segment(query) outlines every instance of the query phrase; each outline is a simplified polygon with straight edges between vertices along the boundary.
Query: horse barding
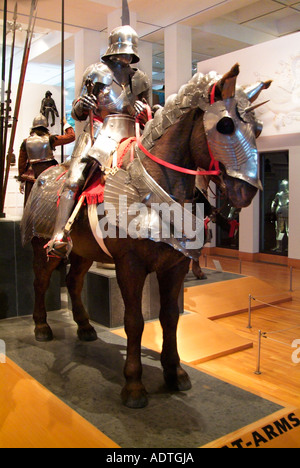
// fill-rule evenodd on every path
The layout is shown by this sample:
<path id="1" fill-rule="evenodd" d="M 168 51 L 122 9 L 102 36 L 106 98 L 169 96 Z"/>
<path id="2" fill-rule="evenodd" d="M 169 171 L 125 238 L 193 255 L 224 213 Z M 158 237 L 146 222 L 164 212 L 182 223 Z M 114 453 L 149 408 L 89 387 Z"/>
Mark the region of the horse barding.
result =
<path id="1" fill-rule="evenodd" d="M 146 390 L 142 382 L 141 340 L 144 327 L 142 308 L 142 296 L 145 280 L 149 273 L 156 272 L 159 288 L 161 308 L 159 317 L 163 333 L 163 343 L 161 359 L 165 381 L 171 390 L 185 391 L 191 388 L 190 378 L 181 366 L 177 346 L 177 329 L 179 317 L 178 298 L 192 258 L 196 262 L 203 245 L 203 213 L 198 210 L 199 222 L 191 212 L 185 208 L 185 203 L 191 203 L 194 197 L 196 177 L 203 177 L 207 183 L 213 180 L 233 206 L 239 209 L 249 206 L 261 185 L 258 175 L 258 156 L 256 141 L 263 127 L 255 116 L 253 103 L 262 91 L 270 86 L 270 82 L 260 83 L 247 87 L 238 87 L 236 82 L 240 67 L 236 64 L 225 76 L 219 76 L 215 71 L 207 75 L 197 74 L 174 95 L 169 97 L 164 108 L 157 111 L 153 119 L 146 124 L 142 137 L 138 135 L 130 149 L 126 144 L 117 167 L 109 172 L 104 185 L 102 179 L 94 179 L 91 191 L 84 194 L 90 203 L 83 204 L 72 220 L 71 236 L 73 247 L 70 257 L 70 268 L 66 281 L 72 304 L 73 317 L 78 326 L 78 338 L 88 342 L 97 338 L 81 299 L 84 278 L 94 261 L 115 264 L 117 278 L 125 306 L 124 324 L 127 337 L 127 354 L 124 369 L 125 385 L 121 393 L 123 403 L 128 407 L 139 408 L 146 406 L 148 401 Z M 63 185 L 65 166 L 61 165 L 42 174 L 36 182 L 26 205 L 22 222 L 22 236 L 24 244 L 31 240 L 34 252 L 35 294 L 34 319 L 36 340 L 47 341 L 53 338 L 52 330 L 48 324 L 45 306 L 45 294 L 48 288 L 51 275 L 62 260 L 55 258 L 47 258 L 44 246 L 52 235 L 59 192 Z M 179 217 L 191 220 L 199 229 L 193 230 L 193 240 L 184 230 L 176 237 L 174 219 L 170 218 L 171 229 L 168 235 L 164 235 L 161 213 L 151 207 L 158 203 L 173 207 L 173 213 L 179 213 Z M 104 218 L 108 235 L 99 237 L 100 225 Z M 140 208 L 140 215 L 132 217 L 128 210 L 133 205 Z M 95 221 L 96 203 L 102 214 Z M 114 216 L 105 208 L 108 204 L 113 207 Z M 128 235 L 130 226 L 134 226 L 134 235 Z M 98 183 L 100 191 L 96 196 L 94 190 Z M 126 221 L 119 215 L 126 212 Z M 141 236 L 141 232 L 149 234 Z"/>

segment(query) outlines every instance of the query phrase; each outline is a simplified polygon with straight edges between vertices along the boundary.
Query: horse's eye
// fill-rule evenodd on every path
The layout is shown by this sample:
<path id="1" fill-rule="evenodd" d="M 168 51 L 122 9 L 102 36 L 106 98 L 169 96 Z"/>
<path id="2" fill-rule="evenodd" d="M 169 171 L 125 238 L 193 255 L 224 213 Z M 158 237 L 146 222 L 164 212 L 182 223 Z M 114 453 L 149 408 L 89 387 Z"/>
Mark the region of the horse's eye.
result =
<path id="1" fill-rule="evenodd" d="M 225 135 L 232 135 L 235 129 L 234 121 L 229 117 L 224 117 L 218 122 L 217 127 L 218 132 Z"/>

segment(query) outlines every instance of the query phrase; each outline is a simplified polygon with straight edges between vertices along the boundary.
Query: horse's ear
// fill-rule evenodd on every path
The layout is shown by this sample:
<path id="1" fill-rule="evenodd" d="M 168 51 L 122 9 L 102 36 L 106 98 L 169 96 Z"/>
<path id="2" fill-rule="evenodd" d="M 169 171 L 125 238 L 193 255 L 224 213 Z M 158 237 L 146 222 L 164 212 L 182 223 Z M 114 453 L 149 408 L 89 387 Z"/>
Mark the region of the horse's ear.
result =
<path id="1" fill-rule="evenodd" d="M 217 86 L 218 87 L 223 100 L 226 99 L 233 98 L 235 95 L 237 76 L 239 75 L 240 71 L 240 67 L 238 63 L 236 63 L 228 73 L 226 73 L 218 83 Z"/>

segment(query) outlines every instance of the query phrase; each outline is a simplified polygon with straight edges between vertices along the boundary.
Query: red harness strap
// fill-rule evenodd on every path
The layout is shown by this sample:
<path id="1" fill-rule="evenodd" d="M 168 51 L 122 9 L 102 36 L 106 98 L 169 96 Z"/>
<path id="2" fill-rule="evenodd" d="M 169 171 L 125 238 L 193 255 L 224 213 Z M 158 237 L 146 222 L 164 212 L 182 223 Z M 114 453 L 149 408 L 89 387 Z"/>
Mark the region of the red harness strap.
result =
<path id="1" fill-rule="evenodd" d="M 210 150 L 211 162 L 209 171 L 198 171 L 180 167 L 176 165 L 167 162 L 157 157 L 152 154 L 142 145 L 141 141 L 139 125 L 140 124 L 136 123 L 136 137 L 138 146 L 141 151 L 152 160 L 158 164 L 173 170 L 179 172 L 186 174 L 195 176 L 200 175 L 219 175 L 220 173 L 218 162 L 214 159 L 212 154 Z M 213 166 L 216 168 L 212 171 Z"/>

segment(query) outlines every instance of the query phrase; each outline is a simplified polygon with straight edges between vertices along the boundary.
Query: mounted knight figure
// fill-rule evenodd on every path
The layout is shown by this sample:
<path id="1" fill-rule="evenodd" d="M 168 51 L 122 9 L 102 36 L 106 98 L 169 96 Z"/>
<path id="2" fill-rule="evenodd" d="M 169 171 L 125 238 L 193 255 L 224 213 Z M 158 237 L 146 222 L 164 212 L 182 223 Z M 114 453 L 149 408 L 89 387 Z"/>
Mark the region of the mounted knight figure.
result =
<path id="1" fill-rule="evenodd" d="M 145 122 L 147 115 L 143 120 L 143 113 L 149 100 L 150 82 L 146 74 L 130 65 L 139 62 L 138 47 L 138 37 L 135 31 L 129 26 L 122 26 L 113 30 L 109 37 L 109 46 L 101 62 L 89 66 L 84 74 L 80 97 L 73 103 L 72 116 L 76 121 L 86 121 L 92 115 L 83 132 L 78 139 L 72 156 L 72 160 L 63 191 L 60 198 L 59 209 L 53 236 L 48 246 L 48 254 L 52 256 L 67 257 L 72 247 L 71 238 L 65 233 L 65 227 L 74 207 L 76 194 L 82 189 L 85 183 L 88 171 L 94 159 L 98 162 L 104 174 L 110 168 L 116 166 L 116 151 L 120 141 L 135 135 L 135 119 L 140 115 L 140 120 Z"/>
<path id="2" fill-rule="evenodd" d="M 56 257 L 48 258 L 45 249 L 48 240 L 52 239 L 49 247 L 56 252 L 70 250 L 70 268 L 66 281 L 72 303 L 72 309 L 79 339 L 86 341 L 96 340 L 97 336 L 82 302 L 81 295 L 85 276 L 94 261 L 115 264 L 117 278 L 125 306 L 124 320 L 127 337 L 127 354 L 124 372 L 126 381 L 121 393 L 123 403 L 132 409 L 147 406 L 148 396 L 142 381 L 141 342 L 144 326 L 142 299 L 144 284 L 149 273 L 155 272 L 158 280 L 161 307 L 159 316 L 163 331 L 163 344 L 161 359 L 165 381 L 171 390 L 185 391 L 192 387 L 189 376 L 181 366 L 177 346 L 177 328 L 179 317 L 178 298 L 191 261 L 199 258 L 204 239 L 191 249 L 194 240 L 184 231 L 177 237 L 172 227 L 168 237 L 163 234 L 159 221 L 161 214 L 150 210 L 153 205 L 171 206 L 181 219 L 195 219 L 194 213 L 186 212 L 185 203 L 194 200 L 197 175 L 199 184 L 205 187 L 213 179 L 233 208 L 241 209 L 250 205 L 258 190 L 262 188 L 259 178 L 259 164 L 256 140 L 262 129 L 262 123 L 256 119 L 254 102 L 262 91 L 270 86 L 271 82 L 260 82 L 248 87 L 237 87 L 238 64 L 222 77 L 215 72 L 205 75 L 198 73 L 174 95 L 167 99 L 165 107 L 156 112 L 154 118 L 146 123 L 142 137 L 139 124 L 134 137 L 134 119 L 143 107 L 138 101 L 148 92 L 144 79 L 135 81 L 135 74 L 129 70 L 128 57 L 137 61 L 137 51 L 112 60 L 115 43 L 112 35 L 112 47 L 104 57 L 107 68 L 95 74 L 96 99 L 83 93 L 73 108 L 79 119 L 86 119 L 92 103 L 93 113 L 104 119 L 103 123 L 94 122 L 94 136 L 89 128 L 79 139 L 70 169 L 62 165 L 50 169 L 39 177 L 26 204 L 22 225 L 23 243 L 32 242 L 34 254 L 35 288 L 35 304 L 33 316 L 35 324 L 35 336 L 38 341 L 50 341 L 54 336 L 46 318 L 45 296 L 52 273 L 62 260 Z M 146 236 L 121 236 L 124 225 L 119 217 L 107 221 L 114 225 L 116 235 L 98 236 L 109 203 L 119 214 L 127 210 L 128 206 L 120 206 L 120 196 L 126 195 L 129 202 L 143 208 L 136 224 Z M 74 213 L 72 223 L 66 222 L 75 204 L 74 194 L 80 188 L 83 194 L 90 189 L 84 181 L 87 164 L 94 157 L 101 165 L 100 170 L 90 182 L 93 189 L 98 185 L 103 188 L 102 197 L 91 197 Z M 114 169 L 115 150 L 117 146 L 123 148 Z M 112 90 L 115 84 L 120 91 L 116 98 Z M 102 113 L 108 110 L 113 112 L 106 120 Z M 61 194 L 59 213 L 57 217 L 58 192 Z M 122 138 L 131 135 L 130 139 L 118 145 Z M 132 221 L 129 215 L 125 230 Z M 205 224 L 200 211 L 201 225 Z M 56 216 L 57 222 L 53 233 L 53 227 Z M 135 43 L 131 35 L 131 48 Z"/>

